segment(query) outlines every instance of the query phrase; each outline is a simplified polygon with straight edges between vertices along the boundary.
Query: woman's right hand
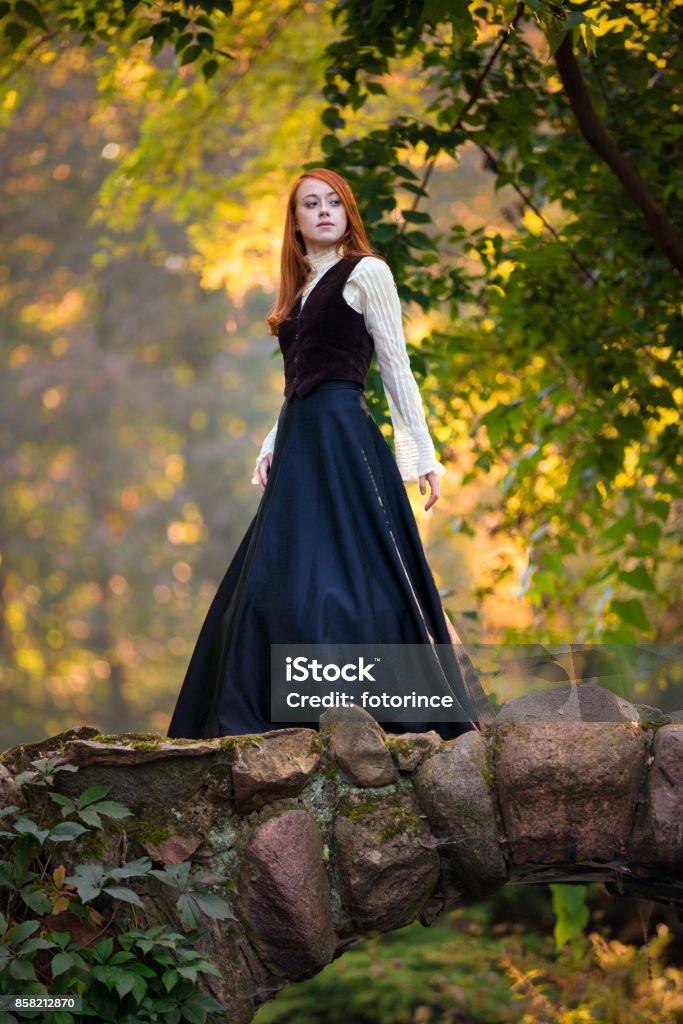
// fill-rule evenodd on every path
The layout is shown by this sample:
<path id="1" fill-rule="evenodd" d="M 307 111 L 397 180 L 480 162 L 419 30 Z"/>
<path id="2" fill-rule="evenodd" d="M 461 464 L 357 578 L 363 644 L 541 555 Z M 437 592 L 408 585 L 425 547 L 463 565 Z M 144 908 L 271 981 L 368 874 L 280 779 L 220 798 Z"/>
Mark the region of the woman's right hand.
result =
<path id="1" fill-rule="evenodd" d="M 262 495 L 264 493 L 272 460 L 272 453 L 268 453 L 258 462 L 257 469 L 257 473 L 259 480 L 259 487 Z"/>

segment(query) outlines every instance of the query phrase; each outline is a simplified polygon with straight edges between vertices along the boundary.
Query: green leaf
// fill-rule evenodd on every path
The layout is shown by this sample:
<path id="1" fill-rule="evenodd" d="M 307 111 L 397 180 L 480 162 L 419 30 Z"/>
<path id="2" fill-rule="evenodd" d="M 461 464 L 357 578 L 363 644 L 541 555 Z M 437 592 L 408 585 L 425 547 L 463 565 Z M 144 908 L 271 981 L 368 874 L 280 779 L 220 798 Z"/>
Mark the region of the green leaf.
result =
<path id="1" fill-rule="evenodd" d="M 128 993 L 132 991 L 135 986 L 136 976 L 131 973 L 122 973 L 115 982 L 115 989 L 120 999 L 123 999 Z"/>
<path id="2" fill-rule="evenodd" d="M 176 906 L 180 917 L 184 925 L 189 928 L 200 928 L 202 924 L 202 920 L 198 905 L 192 893 L 183 893 L 178 899 Z"/>
<path id="3" fill-rule="evenodd" d="M 218 895 L 210 893 L 195 891 L 193 894 L 196 902 L 203 912 L 212 918 L 220 920 L 234 920 L 236 919 L 228 903 Z"/>
<path id="4" fill-rule="evenodd" d="M 649 631 L 651 627 L 651 623 L 645 612 L 643 605 L 639 599 L 633 598 L 632 599 L 622 600 L 613 599 L 610 604 L 610 608 L 626 623 L 644 631 Z"/>
<path id="5" fill-rule="evenodd" d="M 420 249 L 430 249 L 435 250 L 437 247 L 432 239 L 425 233 L 421 231 L 408 231 L 404 236 L 412 247 Z"/>
<path id="6" fill-rule="evenodd" d="M 7 939 L 8 944 L 12 947 L 15 948 L 29 936 L 33 934 L 40 926 L 40 922 L 33 920 L 29 920 L 20 923 L 13 927 Z"/>
<path id="7" fill-rule="evenodd" d="M 38 937 L 30 938 L 23 943 L 21 947 L 21 953 L 22 955 L 42 949 L 52 948 L 57 944 L 39 936 Z"/>
<path id="8" fill-rule="evenodd" d="M 125 817 L 132 816 L 132 813 L 128 807 L 122 803 L 117 801 L 101 801 L 96 804 L 94 809 L 101 815 L 116 819 L 120 819 Z"/>
<path id="9" fill-rule="evenodd" d="M 11 5 L 3 0 L 0 3 L 0 20 L 6 16 L 11 10 Z"/>
<path id="10" fill-rule="evenodd" d="M 86 864 L 79 864 L 76 869 L 76 874 L 65 877 L 65 883 L 70 884 L 75 886 L 79 896 L 83 902 L 87 902 L 95 897 L 101 892 L 104 879 L 104 871 L 100 865 Z"/>
<path id="11" fill-rule="evenodd" d="M 550 51 L 550 55 L 553 56 L 563 41 L 567 32 L 559 28 L 553 23 L 547 27 L 545 33 L 549 43 Z"/>
<path id="12" fill-rule="evenodd" d="M 70 813 L 76 810 L 76 806 L 70 798 L 60 793 L 51 792 L 49 794 L 49 798 L 66 809 L 64 813 Z"/>
<path id="13" fill-rule="evenodd" d="M 176 54 L 178 54 L 193 42 L 194 36 L 192 32 L 187 32 L 180 35 L 176 40 L 174 48 Z"/>
<path id="14" fill-rule="evenodd" d="M 78 805 L 82 808 L 101 799 L 107 795 L 111 788 L 111 785 L 94 785 L 84 790 L 80 795 L 78 799 Z"/>
<path id="15" fill-rule="evenodd" d="M 48 26 L 38 8 L 25 0 L 17 0 L 15 7 L 15 14 L 25 21 L 48 32 Z"/>
<path id="16" fill-rule="evenodd" d="M 345 120 L 340 115 L 336 107 L 328 107 L 321 113 L 321 120 L 323 124 L 326 127 L 332 130 L 340 129 L 345 127 Z"/>
<path id="17" fill-rule="evenodd" d="M 424 212 L 415 210 L 405 210 L 401 211 L 402 218 L 409 223 L 430 223 L 431 219 L 430 215 Z"/>
<path id="18" fill-rule="evenodd" d="M 219 67 L 218 62 L 214 59 L 210 59 L 201 66 L 202 73 L 206 81 L 209 81 L 216 73 Z"/>
<path id="19" fill-rule="evenodd" d="M 573 11 L 565 13 L 564 28 L 567 29 L 572 29 L 582 24 L 586 23 L 586 15 L 578 11 Z"/>
<path id="20" fill-rule="evenodd" d="M 87 824 L 96 829 L 101 829 L 101 820 L 96 809 L 93 807 L 88 807 L 79 812 L 79 817 Z"/>
<path id="21" fill-rule="evenodd" d="M 107 877 L 118 879 L 139 876 L 146 874 L 150 871 L 152 864 L 151 859 L 147 856 L 143 856 L 135 859 L 119 867 L 112 869 L 107 872 Z M 172 865 L 178 867 L 181 865 Z"/>
<path id="22" fill-rule="evenodd" d="M 52 959 L 51 968 L 52 977 L 54 978 L 62 974 L 73 966 L 74 962 L 74 957 L 69 953 L 59 953 Z"/>
<path id="23" fill-rule="evenodd" d="M 4 34 L 9 40 L 13 49 L 16 49 L 26 37 L 27 31 L 25 27 L 16 22 L 9 22 L 5 25 Z"/>
<path id="24" fill-rule="evenodd" d="M 196 43 L 187 47 L 182 54 L 179 63 L 181 67 L 194 62 L 202 53 L 202 47 Z"/>
<path id="25" fill-rule="evenodd" d="M 23 901 L 30 909 L 39 914 L 46 914 L 50 913 L 52 906 L 51 902 L 41 888 L 37 886 L 26 886 L 21 889 L 19 894 Z"/>
<path id="26" fill-rule="evenodd" d="M 50 830 L 48 838 L 54 842 L 62 842 L 69 841 L 90 830 L 75 822 L 66 821 L 59 823 Z"/>
<path id="27" fill-rule="evenodd" d="M 615 521 L 611 526 L 601 533 L 601 538 L 605 540 L 613 540 L 622 541 L 628 533 L 633 531 L 636 525 L 635 517 L 632 512 L 628 512 Z"/>
<path id="28" fill-rule="evenodd" d="M 634 528 L 633 532 L 635 537 L 646 545 L 656 546 L 660 540 L 661 534 L 661 528 L 657 522 L 650 521 L 645 523 L 641 524 Z"/>
<path id="29" fill-rule="evenodd" d="M 174 967 L 163 972 L 162 977 L 162 982 L 167 992 L 171 991 L 178 982 L 179 978 L 178 972 Z"/>
<path id="30" fill-rule="evenodd" d="M 555 883 L 550 885 L 552 896 L 552 903 L 556 918 L 554 933 L 556 950 L 558 954 L 568 942 L 580 947 L 585 946 L 585 942 L 578 941 L 583 935 L 590 918 L 587 902 L 588 889 L 586 885 L 566 884 Z"/>
<path id="31" fill-rule="evenodd" d="M 33 964 L 29 960 L 19 959 L 11 959 L 9 966 L 9 972 L 10 976 L 18 980 L 37 980 Z"/>
<path id="32" fill-rule="evenodd" d="M 375 241 L 380 244 L 385 244 L 395 239 L 398 233 L 398 226 L 394 223 L 381 223 L 373 227 L 372 234 Z"/>
<path id="33" fill-rule="evenodd" d="M 635 589 L 651 592 L 655 592 L 655 584 L 647 569 L 643 564 L 632 570 L 623 570 L 618 573 L 618 578 Z"/>
<path id="34" fill-rule="evenodd" d="M 133 904 L 144 909 L 144 904 L 136 892 L 126 887 L 121 886 L 105 885 L 103 891 L 114 898 Z"/>
<path id="35" fill-rule="evenodd" d="M 656 516 L 666 523 L 668 519 L 671 509 L 671 503 L 663 499 L 653 499 L 651 500 L 642 500 L 641 504 L 644 510 L 651 514 Z"/>

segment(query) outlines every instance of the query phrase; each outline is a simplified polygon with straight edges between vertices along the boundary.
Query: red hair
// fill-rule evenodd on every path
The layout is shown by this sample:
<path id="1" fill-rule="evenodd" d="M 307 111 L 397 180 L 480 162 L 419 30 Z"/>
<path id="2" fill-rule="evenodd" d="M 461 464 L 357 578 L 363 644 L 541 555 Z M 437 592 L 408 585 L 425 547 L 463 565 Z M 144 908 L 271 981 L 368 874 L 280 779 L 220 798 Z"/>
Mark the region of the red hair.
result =
<path id="1" fill-rule="evenodd" d="M 302 236 L 295 226 L 296 193 L 301 181 L 307 178 L 314 178 L 325 183 L 335 190 L 345 209 L 348 221 L 346 231 L 337 244 L 342 256 L 346 258 L 365 255 L 377 255 L 370 246 L 352 190 L 345 180 L 336 172 L 320 167 L 309 170 L 299 176 L 293 184 L 288 198 L 281 258 L 281 270 L 278 296 L 273 309 L 266 319 L 271 335 L 277 335 L 281 324 L 303 291 L 311 265 L 307 259 L 305 246 Z"/>

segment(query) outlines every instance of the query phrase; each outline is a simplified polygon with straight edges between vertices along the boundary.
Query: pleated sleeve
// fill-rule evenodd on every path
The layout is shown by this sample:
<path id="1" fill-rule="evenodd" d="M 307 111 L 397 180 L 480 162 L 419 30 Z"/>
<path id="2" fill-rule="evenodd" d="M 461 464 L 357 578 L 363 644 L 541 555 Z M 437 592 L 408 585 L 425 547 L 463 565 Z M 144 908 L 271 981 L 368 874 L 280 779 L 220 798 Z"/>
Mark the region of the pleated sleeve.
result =
<path id="1" fill-rule="evenodd" d="M 401 305 L 392 273 L 385 262 L 375 257 L 365 257 L 354 267 L 343 293 L 351 305 L 363 314 L 368 331 L 373 337 L 379 370 L 387 398 L 393 428 L 395 458 L 403 481 L 415 480 L 431 471 L 435 471 L 440 478 L 447 470 L 438 460 L 426 420 L 420 392 L 411 368 L 403 326 Z"/>

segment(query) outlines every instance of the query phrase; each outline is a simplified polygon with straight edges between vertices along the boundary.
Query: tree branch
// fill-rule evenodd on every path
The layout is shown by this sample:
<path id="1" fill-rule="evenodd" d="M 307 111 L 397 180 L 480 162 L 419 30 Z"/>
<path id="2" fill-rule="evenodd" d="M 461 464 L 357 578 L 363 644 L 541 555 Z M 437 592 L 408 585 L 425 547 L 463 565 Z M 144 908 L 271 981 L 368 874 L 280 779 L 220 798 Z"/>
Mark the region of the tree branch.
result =
<path id="1" fill-rule="evenodd" d="M 638 173 L 608 135 L 592 103 L 591 98 L 573 50 L 571 32 L 567 34 L 554 55 L 559 74 L 582 135 L 620 182 L 629 196 L 642 213 L 651 235 L 669 262 L 679 273 L 683 274 L 683 240 L 661 206 Z"/>
<path id="2" fill-rule="evenodd" d="M 516 28 L 517 24 L 523 12 L 523 4 L 519 4 L 515 16 L 505 30 L 501 31 L 499 39 L 491 53 L 487 62 L 475 83 L 452 129 L 462 128 L 463 121 L 479 97 L 483 85 L 501 51 L 512 33 Z M 427 165 L 421 184 L 422 190 L 426 190 L 438 156 L 434 156 Z M 417 193 L 411 207 L 412 211 L 416 210 L 421 197 Z M 405 222 L 403 223 L 400 234 L 405 231 Z"/>
<path id="3" fill-rule="evenodd" d="M 545 218 L 541 210 L 515 181 L 510 181 L 509 185 L 518 194 L 524 205 L 528 206 L 541 221 L 548 232 L 560 243 L 561 238 L 554 226 Z M 569 256 L 590 281 L 593 286 L 599 282 L 589 267 L 576 253 L 572 248 L 568 247 Z M 491 150 L 484 144 L 473 138 L 472 140 L 485 155 L 494 173 L 499 174 L 500 170 L 499 164 Z M 606 296 L 607 301 L 611 303 L 610 297 Z"/>

